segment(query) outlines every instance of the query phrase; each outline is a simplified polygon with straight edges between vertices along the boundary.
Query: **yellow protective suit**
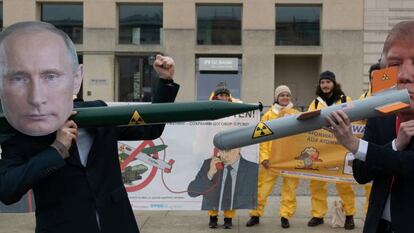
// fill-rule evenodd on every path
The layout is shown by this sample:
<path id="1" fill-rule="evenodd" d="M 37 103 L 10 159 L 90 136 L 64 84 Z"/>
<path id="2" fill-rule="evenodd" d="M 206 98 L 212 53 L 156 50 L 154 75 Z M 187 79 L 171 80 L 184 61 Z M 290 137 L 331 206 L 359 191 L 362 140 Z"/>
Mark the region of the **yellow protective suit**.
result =
<path id="1" fill-rule="evenodd" d="M 259 153 L 259 160 L 260 164 L 258 180 L 258 204 L 256 209 L 249 212 L 250 216 L 262 216 L 264 213 L 264 209 L 266 205 L 268 196 L 272 193 L 279 173 L 274 169 L 275 159 L 272 145 L 272 141 L 268 141 L 260 144 Z M 296 178 L 288 178 L 284 177 L 281 192 L 281 206 L 279 212 L 280 216 L 286 218 L 292 217 L 296 210 L 296 190 L 299 180 Z M 300 112 L 294 109 L 290 103 L 285 109 L 276 104 L 265 113 L 261 120 L 263 122 L 282 117 L 286 115 L 299 113 Z M 269 160 L 270 167 L 267 169 L 261 164 L 265 160 Z"/>
<path id="2" fill-rule="evenodd" d="M 366 184 L 364 188 L 365 188 L 365 195 L 366 199 L 364 209 L 366 215 L 367 212 L 369 203 L 369 199 L 371 191 L 372 185 L 370 184 Z M 371 92 L 370 87 L 368 91 L 368 92 L 365 93 L 361 95 L 359 99 L 361 100 L 371 96 Z"/>
<path id="3" fill-rule="evenodd" d="M 312 217 L 323 218 L 326 214 L 328 210 L 327 197 L 327 182 L 315 180 L 311 180 L 310 183 L 311 200 L 312 212 Z M 356 211 L 355 208 L 355 195 L 351 184 L 343 183 L 336 183 L 336 188 L 341 199 L 344 205 L 345 215 L 354 215 Z M 318 103 L 315 109 L 315 100 L 313 100 L 309 107 L 308 111 L 311 111 L 327 107 L 327 105 L 322 99 L 318 97 Z M 346 97 L 346 102 L 351 101 L 352 98 Z M 341 104 L 343 101 L 339 100 L 334 104 Z"/>
<path id="4" fill-rule="evenodd" d="M 223 210 L 224 217 L 227 218 L 234 218 L 236 214 L 236 211 L 234 210 L 225 210 L 224 212 Z M 218 210 L 209 210 L 208 213 L 209 216 L 218 216 L 219 212 Z"/>

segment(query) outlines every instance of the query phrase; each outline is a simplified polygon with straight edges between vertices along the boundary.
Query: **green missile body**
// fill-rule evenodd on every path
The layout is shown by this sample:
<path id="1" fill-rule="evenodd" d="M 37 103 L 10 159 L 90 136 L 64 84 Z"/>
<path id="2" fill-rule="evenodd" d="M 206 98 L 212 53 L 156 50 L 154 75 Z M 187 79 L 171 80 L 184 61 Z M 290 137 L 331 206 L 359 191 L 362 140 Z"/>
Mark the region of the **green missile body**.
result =
<path id="1" fill-rule="evenodd" d="M 238 114 L 262 108 L 261 104 L 251 104 L 235 103 L 220 101 L 201 101 L 197 102 L 165 103 L 142 104 L 136 105 L 114 106 L 102 107 L 84 108 L 74 109 L 78 112 L 73 119 L 80 128 L 85 127 L 118 126 L 128 126 L 177 122 L 195 121 L 206 120 L 213 120 Z"/>
<path id="2" fill-rule="evenodd" d="M 236 103 L 221 101 L 200 101 L 196 102 L 161 103 L 145 104 L 136 104 L 117 106 L 91 107 L 85 108 L 77 108 L 73 109 L 78 113 L 71 118 L 75 121 L 79 128 L 115 126 L 134 126 L 175 122 L 197 121 L 204 120 L 213 120 L 238 114 L 259 109 L 262 110 L 262 104 L 252 104 Z M 0 112 L 0 142 L 12 135 L 16 131 L 9 124 L 3 114 Z"/>

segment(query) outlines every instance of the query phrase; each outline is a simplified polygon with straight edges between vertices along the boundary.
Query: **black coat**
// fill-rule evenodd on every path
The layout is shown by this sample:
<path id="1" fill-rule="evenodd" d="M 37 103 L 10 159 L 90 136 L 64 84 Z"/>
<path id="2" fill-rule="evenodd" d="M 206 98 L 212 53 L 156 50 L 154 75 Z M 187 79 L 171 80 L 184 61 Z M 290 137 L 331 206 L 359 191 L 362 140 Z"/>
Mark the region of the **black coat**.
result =
<path id="1" fill-rule="evenodd" d="M 0 162 L 0 200 L 6 204 L 11 204 L 18 201 L 31 187 L 34 192 L 36 207 L 36 232 L 76 233 L 98 233 L 97 216 L 98 212 L 101 232 L 106 233 L 124 232 L 131 233 L 139 232 L 127 194 L 122 181 L 119 160 L 117 154 L 117 140 L 147 140 L 154 139 L 160 136 L 164 128 L 164 124 L 158 125 L 131 127 L 110 127 L 89 129 L 90 133 L 94 135 L 93 143 L 89 153 L 86 168 L 81 163 L 76 149 L 76 144 L 72 146 L 70 152 L 71 156 L 64 161 L 56 150 L 49 146 L 55 139 L 55 134 L 39 137 L 34 137 L 18 134 L 2 143 L 2 158 Z M 158 85 L 157 93 L 154 98 L 154 102 L 170 102 L 174 101 L 179 85 L 163 80 Z M 75 107 L 102 106 L 102 101 L 75 103 Z"/>
<path id="2" fill-rule="evenodd" d="M 246 160 L 240 157 L 239 167 L 238 169 L 233 200 L 233 209 L 254 209 L 257 205 L 257 186 L 258 168 L 258 164 Z M 195 179 L 188 185 L 188 192 L 189 196 L 194 197 L 201 195 L 203 195 L 202 206 L 202 210 L 218 210 L 220 197 L 221 183 L 223 175 L 223 172 L 217 172 L 211 179 L 208 179 L 207 174 L 210 168 L 211 159 L 206 159 L 204 162 Z"/>
<path id="3" fill-rule="evenodd" d="M 392 223 L 395 233 L 401 233 L 412 232 L 412 216 L 414 208 L 414 154 L 412 144 L 405 151 L 392 151 L 391 141 L 396 138 L 395 119 L 394 115 L 389 117 L 373 118 L 368 121 L 364 137 L 369 143 L 367 152 L 366 161 L 354 160 L 353 167 L 354 176 L 358 183 L 364 184 L 368 182 L 373 181 L 368 210 L 364 227 L 364 233 L 373 233 L 377 232 L 378 224 L 381 218 L 391 186 L 392 179 L 394 178 L 392 185 L 390 206 Z"/>

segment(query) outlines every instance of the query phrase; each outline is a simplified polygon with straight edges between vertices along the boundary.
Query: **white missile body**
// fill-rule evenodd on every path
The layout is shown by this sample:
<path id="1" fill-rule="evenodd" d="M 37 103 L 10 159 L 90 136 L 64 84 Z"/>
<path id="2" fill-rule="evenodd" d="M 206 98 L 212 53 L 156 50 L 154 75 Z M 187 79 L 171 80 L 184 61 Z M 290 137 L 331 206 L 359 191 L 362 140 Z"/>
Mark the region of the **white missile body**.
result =
<path id="1" fill-rule="evenodd" d="M 338 110 L 342 110 L 347 114 L 351 121 L 356 121 L 360 120 L 392 113 L 410 107 L 410 97 L 408 92 L 405 88 L 404 90 L 390 90 L 367 98 L 363 100 L 357 100 L 328 107 L 321 110 L 292 115 L 264 122 L 252 127 L 238 128 L 223 131 L 216 134 L 213 142 L 216 147 L 221 150 L 227 150 L 254 144 L 293 135 L 318 129 L 328 125 L 325 118 L 333 112 Z"/>

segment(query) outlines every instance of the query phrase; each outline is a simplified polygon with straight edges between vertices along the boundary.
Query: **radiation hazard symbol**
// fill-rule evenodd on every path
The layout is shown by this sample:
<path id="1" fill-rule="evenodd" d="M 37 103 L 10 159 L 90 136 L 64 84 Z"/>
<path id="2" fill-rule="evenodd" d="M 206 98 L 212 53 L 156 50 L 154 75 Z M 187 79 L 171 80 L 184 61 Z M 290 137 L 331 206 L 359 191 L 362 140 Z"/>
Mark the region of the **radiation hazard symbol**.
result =
<path id="1" fill-rule="evenodd" d="M 262 122 L 260 122 L 256 127 L 254 132 L 252 136 L 252 139 L 254 139 L 265 136 L 272 135 L 273 133 L 267 125 L 266 125 Z"/>
<path id="2" fill-rule="evenodd" d="M 140 125 L 145 124 L 144 120 L 143 119 L 139 114 L 138 111 L 135 110 L 128 125 Z"/>
<path id="3" fill-rule="evenodd" d="M 385 73 L 384 73 L 382 77 L 382 81 L 386 81 L 390 79 L 388 75 Z"/>

